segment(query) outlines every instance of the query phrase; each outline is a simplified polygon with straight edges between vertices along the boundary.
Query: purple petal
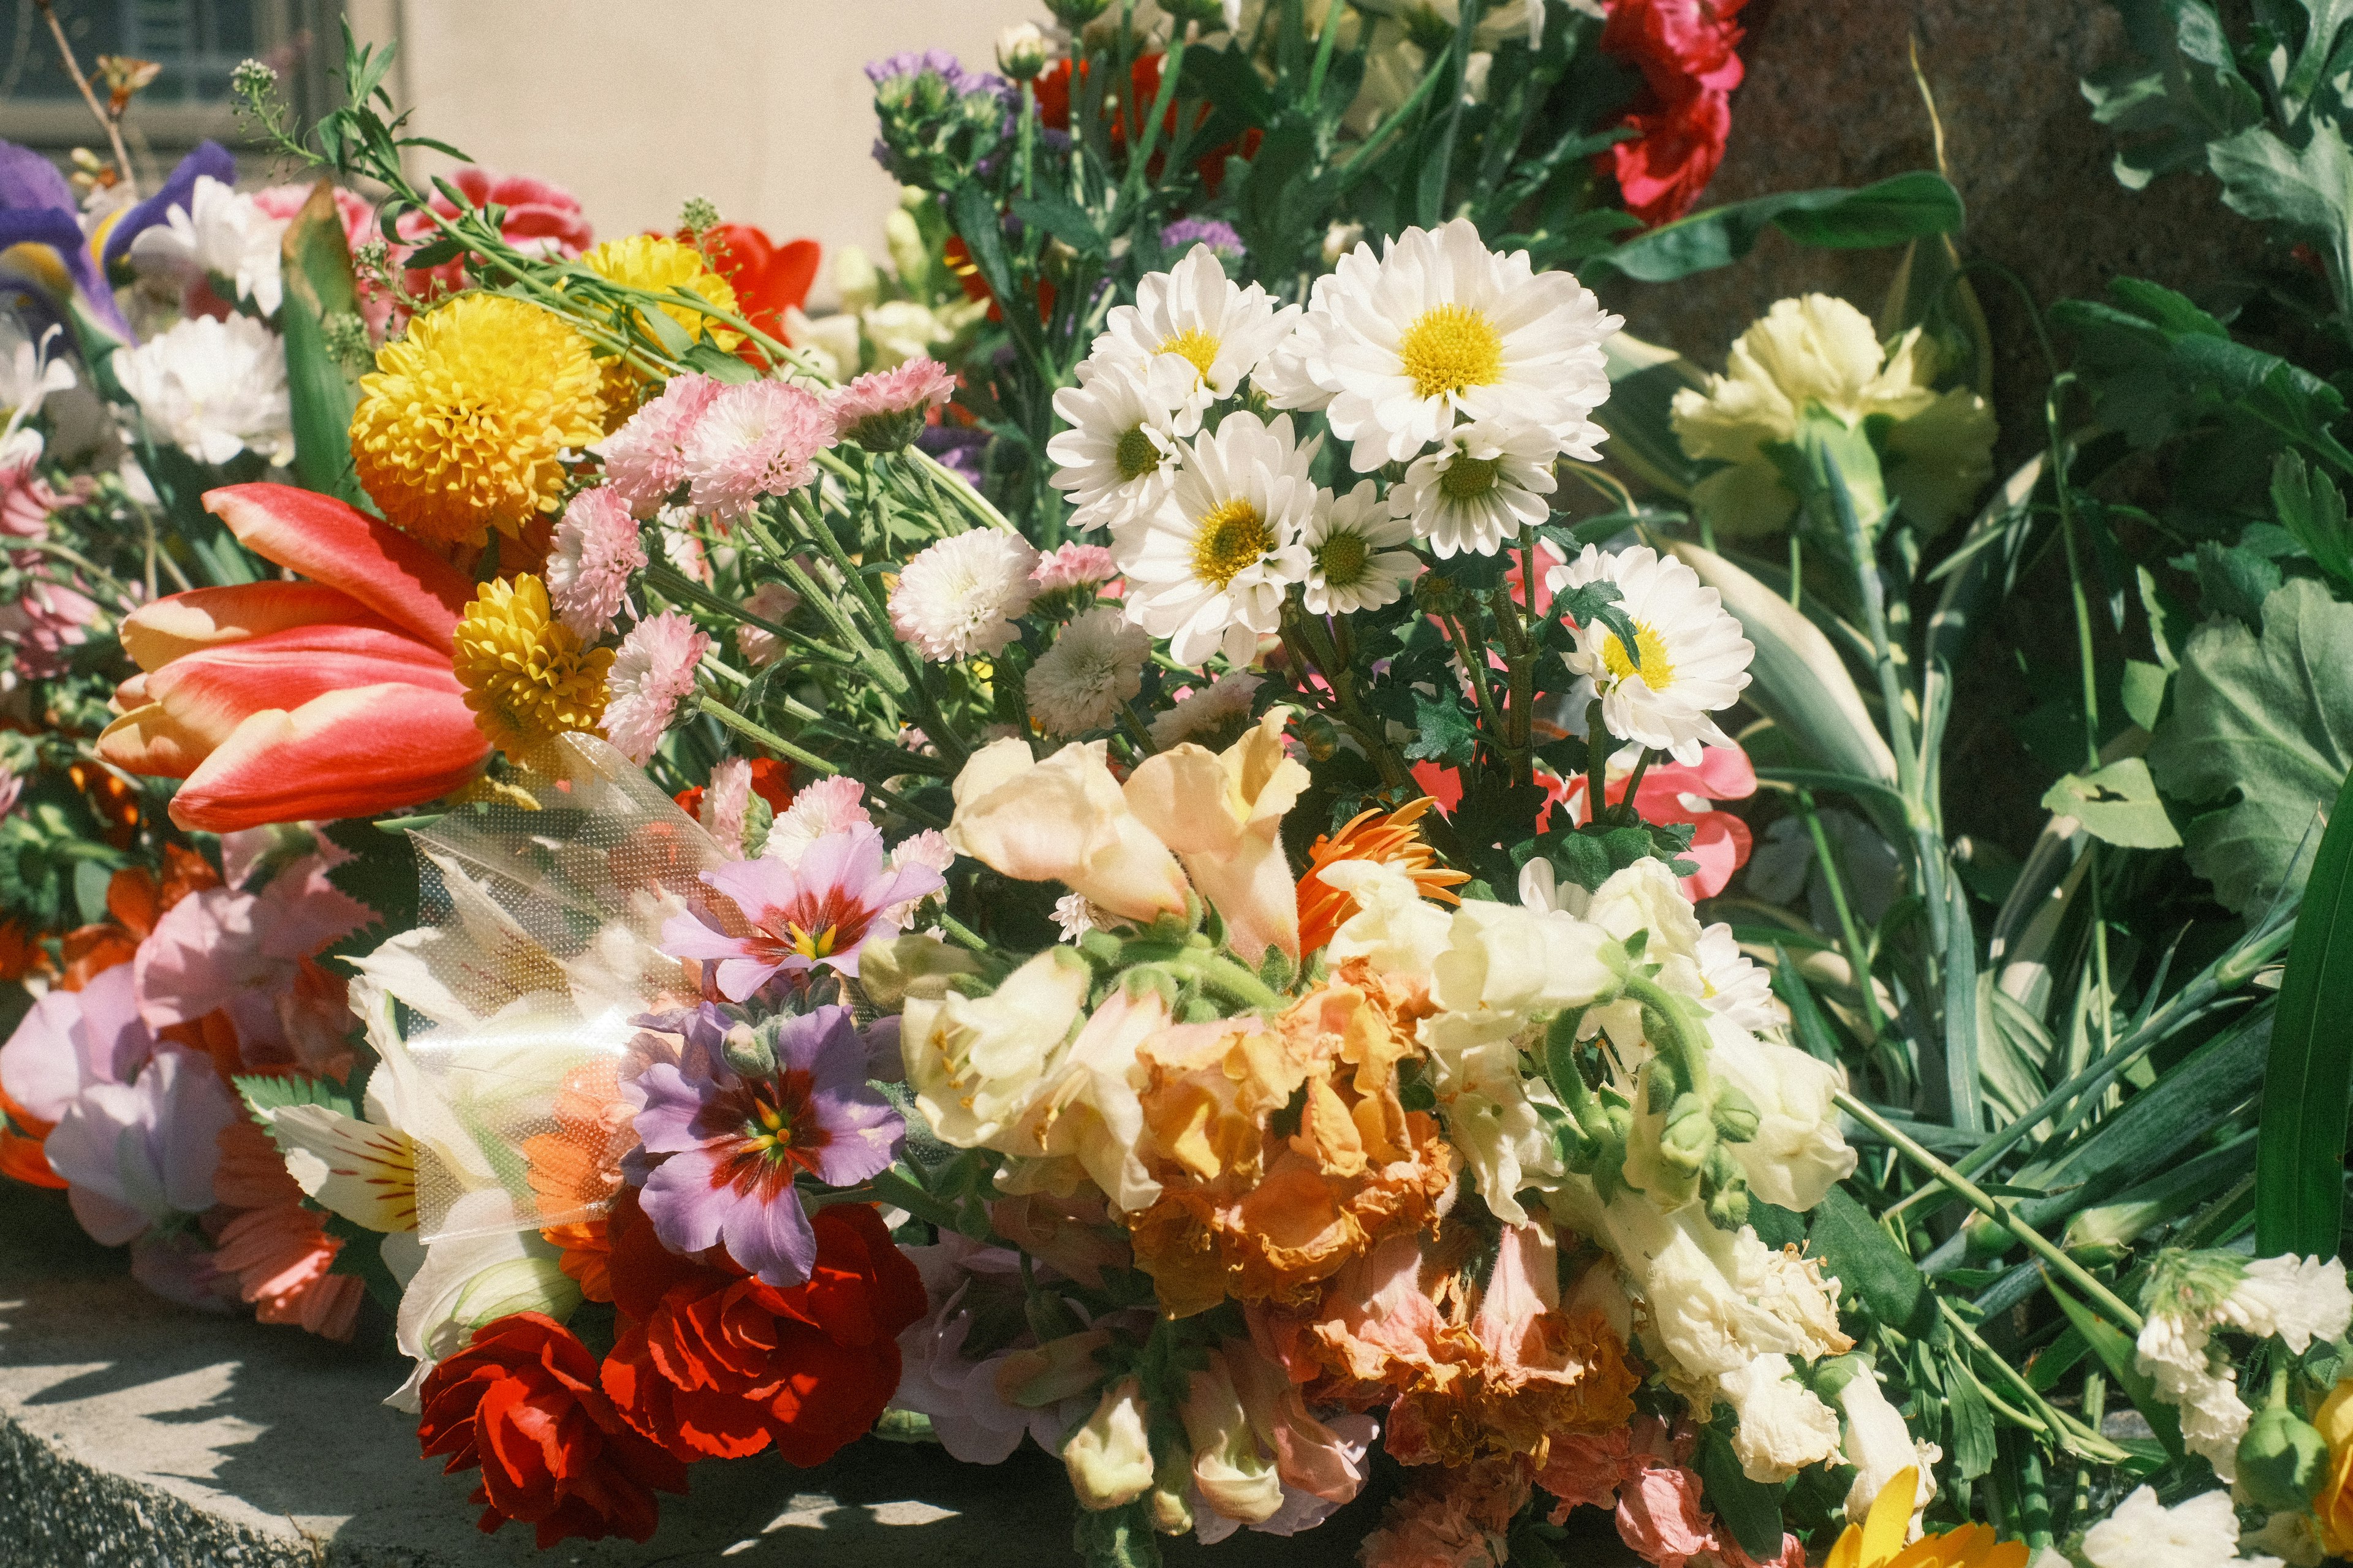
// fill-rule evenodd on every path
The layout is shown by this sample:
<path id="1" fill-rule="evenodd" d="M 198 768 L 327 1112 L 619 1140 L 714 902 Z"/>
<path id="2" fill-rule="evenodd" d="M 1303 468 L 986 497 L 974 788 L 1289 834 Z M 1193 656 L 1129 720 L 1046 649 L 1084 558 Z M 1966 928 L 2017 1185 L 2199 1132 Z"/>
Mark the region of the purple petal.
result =
<path id="1" fill-rule="evenodd" d="M 160 1053 L 142 1076 L 139 1088 L 146 1090 L 151 1077 L 159 1108 L 153 1145 L 164 1194 L 173 1209 L 197 1215 L 215 1206 L 214 1179 L 219 1158 L 218 1135 L 239 1118 L 237 1103 L 214 1069 L 208 1057 L 174 1047 Z"/>
<path id="2" fill-rule="evenodd" d="M 667 1063 L 655 1063 L 633 1080 L 643 1103 L 635 1119 L 636 1128 L 646 1148 L 652 1152 L 675 1153 L 700 1147 L 702 1140 L 693 1124 L 704 1102 L 697 1088 L 688 1083 L 679 1068 Z"/>
<path id="3" fill-rule="evenodd" d="M 767 1204 L 754 1198 L 736 1199 L 728 1208 L 723 1221 L 728 1255 L 766 1284 L 785 1289 L 807 1281 L 816 1257 L 816 1242 L 812 1227 L 797 1192 L 787 1189 Z"/>
<path id="4" fill-rule="evenodd" d="M 166 215 L 172 206 L 190 207 L 196 178 L 207 174 L 223 184 L 233 185 L 237 180 L 234 156 L 218 143 L 206 139 L 183 159 L 156 193 L 134 205 L 117 222 L 107 237 L 102 259 L 109 268 L 123 257 L 138 234 L 166 221 Z"/>
<path id="5" fill-rule="evenodd" d="M 820 1085 L 839 1078 L 839 1063 L 847 1058 L 863 1055 L 855 1050 L 856 1032 L 849 1008 L 827 1005 L 806 1015 L 780 1019 L 776 1047 L 780 1070 L 807 1072 Z"/>
<path id="6" fill-rule="evenodd" d="M 742 1201 L 727 1191 L 712 1185 L 716 1164 L 711 1154 L 698 1148 L 674 1155 L 654 1169 L 645 1184 L 640 1204 L 667 1249 L 684 1255 L 702 1251 L 718 1244 L 723 1226 L 732 1218 L 732 1206 Z"/>
<path id="7" fill-rule="evenodd" d="M 81 991 L 81 1025 L 88 1072 L 95 1080 L 125 1083 L 132 1081 L 156 1051 L 157 1042 L 140 1016 L 132 965 L 117 965 L 94 977 Z"/>
<path id="8" fill-rule="evenodd" d="M 902 1019 L 898 1015 L 877 1017 L 865 1032 L 867 1057 L 864 1074 L 869 1079 L 894 1083 L 903 1083 L 905 1072 L 901 1039 Z"/>
<path id="9" fill-rule="evenodd" d="M 54 989 L 36 1002 L 0 1050 L 0 1089 L 33 1116 L 55 1123 L 88 1080 L 77 1040 L 81 1014 L 80 994 Z"/>
<path id="10" fill-rule="evenodd" d="M 854 1090 L 822 1093 L 811 1099 L 811 1116 L 829 1135 L 816 1155 L 815 1173 L 820 1181 L 833 1186 L 849 1186 L 888 1169 L 896 1158 L 904 1140 L 904 1124 L 898 1112 L 877 1092 L 861 1087 Z"/>

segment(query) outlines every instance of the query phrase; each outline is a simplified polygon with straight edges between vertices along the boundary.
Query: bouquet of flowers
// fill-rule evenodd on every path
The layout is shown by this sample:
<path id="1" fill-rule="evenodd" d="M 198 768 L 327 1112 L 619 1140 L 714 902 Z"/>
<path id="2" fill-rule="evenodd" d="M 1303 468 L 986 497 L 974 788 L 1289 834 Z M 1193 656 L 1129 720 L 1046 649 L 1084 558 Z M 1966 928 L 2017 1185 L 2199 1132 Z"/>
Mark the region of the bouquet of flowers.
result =
<path id="1" fill-rule="evenodd" d="M 818 1462 L 876 1428 L 988 1464 L 1030 1442 L 1065 1462 L 1089 1563 L 1155 1562 L 1157 1534 L 1301 1533 L 1372 1489 L 1369 1565 L 1556 1563 L 1584 1507 L 1655 1564 L 2127 1564 L 2317 1559 L 2353 1544 L 2341 1153 L 2348 1057 L 2319 1025 L 2353 951 L 2353 830 L 2315 813 L 2344 786 L 2339 694 L 2278 695 L 2294 641 L 2353 648 L 2334 385 L 2147 285 L 2073 310 L 2094 406 L 1997 483 L 1989 341 L 1938 173 L 1692 212 L 1728 134 L 1738 4 L 1053 0 L 1054 25 L 1009 30 L 991 76 L 934 52 L 873 65 L 879 159 L 902 184 L 888 267 L 837 257 L 838 313 L 808 313 L 818 256 L 685 201 L 677 230 L 603 241 L 561 190 L 476 169 L 419 185 L 380 53 L 351 48 L 341 108 L 295 125 L 258 64 L 237 77 L 258 134 L 315 182 L 240 195 L 215 148 L 135 205 L 12 151 L 1 231 L 30 259 L 5 353 L 10 794 L 0 890 L 22 1017 L 0 1055 L 0 1172 L 52 1187 L 158 1291 L 400 1352 L 422 1453 L 477 1477 L 482 1528 L 644 1541 L 702 1460 Z M 1943 772 L 1970 637 L 2060 549 L 2081 661 L 2039 733 L 2059 758 L 2023 857 L 1947 828 Z M 1810 294 L 1739 332 L 1720 376 L 1629 336 L 1595 290 L 1660 285 L 1740 255 L 1767 226 L 1813 245 L 1909 247 L 1883 316 Z M 2221 424 L 2269 458 L 2235 543 L 2124 499 L 2132 458 Z M 2310 755 L 2275 771 L 2227 751 L 2253 682 Z M 2203 531 L 2187 558 L 2137 569 L 2142 619 L 2097 604 L 2146 530 Z M 2266 1071 L 2311 1086 L 2312 1110 L 2262 1095 Z"/>

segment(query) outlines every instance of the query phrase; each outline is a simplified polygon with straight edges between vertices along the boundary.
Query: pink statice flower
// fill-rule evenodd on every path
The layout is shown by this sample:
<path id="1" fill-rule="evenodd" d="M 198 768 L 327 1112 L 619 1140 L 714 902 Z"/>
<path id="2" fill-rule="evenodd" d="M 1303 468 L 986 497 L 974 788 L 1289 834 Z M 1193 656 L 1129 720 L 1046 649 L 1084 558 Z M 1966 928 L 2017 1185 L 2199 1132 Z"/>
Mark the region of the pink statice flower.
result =
<path id="1" fill-rule="evenodd" d="M 1119 574 L 1113 552 L 1106 547 L 1070 542 L 1040 558 L 1030 574 L 1040 594 L 1092 588 L 1111 580 Z"/>
<path id="2" fill-rule="evenodd" d="M 868 1050 L 845 1006 L 830 1005 L 776 1020 L 757 1031 L 769 1060 L 765 1071 L 731 1059 L 726 1039 L 736 1026 L 729 1016 L 706 1002 L 685 1024 L 681 1061 L 652 1063 L 623 1085 L 646 1155 L 660 1157 L 644 1181 L 642 1210 L 670 1250 L 688 1256 L 723 1244 L 732 1258 L 766 1285 L 789 1289 L 809 1279 L 817 1242 L 796 1184 L 803 1173 L 829 1187 L 852 1186 L 890 1166 L 905 1137 L 902 1119 L 867 1080 Z"/>
<path id="3" fill-rule="evenodd" d="M 625 638 L 610 669 L 604 728 L 608 740 L 630 760 L 642 766 L 651 756 L 673 718 L 681 700 L 693 690 L 696 668 L 712 641 L 685 614 L 672 609 L 640 621 Z"/>
<path id="4" fill-rule="evenodd" d="M 783 625 L 800 606 L 800 595 L 778 582 L 763 583 L 743 606 L 747 614 L 774 624 Z M 774 662 L 782 651 L 781 639 L 774 633 L 756 626 L 740 625 L 734 631 L 737 650 L 753 668 L 762 668 Z"/>
<path id="5" fill-rule="evenodd" d="M 544 573 L 549 596 L 565 623 L 586 641 L 601 637 L 626 605 L 630 576 L 649 564 L 636 521 L 619 493 L 609 486 L 599 486 L 576 494 L 567 505 L 556 530 Z"/>
<path id="6" fill-rule="evenodd" d="M 888 911 L 942 889 L 942 876 L 924 868 L 890 868 L 881 834 L 869 826 L 818 837 L 794 867 L 765 858 L 721 865 L 702 873 L 702 882 L 734 906 L 734 921 L 708 907 L 671 918 L 663 928 L 663 951 L 672 956 L 715 963 L 717 988 L 731 1001 L 743 1001 L 779 974 L 800 977 L 824 967 L 855 979 L 862 949 L 870 941 L 892 939 L 901 930 Z"/>
<path id="7" fill-rule="evenodd" d="M 896 452 L 912 443 L 923 426 L 929 411 L 944 404 L 956 389 L 955 378 L 944 365 L 926 356 L 918 355 L 893 367 L 863 374 L 828 395 L 826 405 L 839 437 L 873 452 Z"/>
<path id="8" fill-rule="evenodd" d="M 780 382 L 767 380 L 723 387 L 684 437 L 681 463 L 695 510 L 724 523 L 749 513 L 764 497 L 785 494 L 811 481 L 815 476 L 814 456 L 832 442 L 832 422 L 817 398 L 806 390 Z"/>
<path id="9" fill-rule="evenodd" d="M 943 539 L 925 548 L 905 565 L 888 603 L 894 631 L 930 660 L 938 662 L 1000 651 L 1019 634 L 1014 620 L 1027 612 L 1039 590 L 1031 576 L 1039 552 L 1018 537 L 998 529 L 980 529 Z"/>
<path id="10" fill-rule="evenodd" d="M 699 805 L 699 820 L 729 859 L 743 859 L 743 845 L 752 792 L 753 777 L 750 762 L 738 756 L 722 759 L 712 770 Z"/>
<path id="11" fill-rule="evenodd" d="M 872 818 L 862 804 L 863 785 L 846 775 L 836 775 L 811 783 L 797 792 L 786 810 L 775 820 L 762 856 L 797 868 L 811 846 L 822 836 L 872 826 Z"/>
<path id="12" fill-rule="evenodd" d="M 670 380 L 659 395 L 639 406 L 621 427 L 595 448 L 604 460 L 606 482 L 634 516 L 649 519 L 685 479 L 684 449 L 692 431 L 723 388 L 722 384 L 698 373 L 684 373 Z"/>

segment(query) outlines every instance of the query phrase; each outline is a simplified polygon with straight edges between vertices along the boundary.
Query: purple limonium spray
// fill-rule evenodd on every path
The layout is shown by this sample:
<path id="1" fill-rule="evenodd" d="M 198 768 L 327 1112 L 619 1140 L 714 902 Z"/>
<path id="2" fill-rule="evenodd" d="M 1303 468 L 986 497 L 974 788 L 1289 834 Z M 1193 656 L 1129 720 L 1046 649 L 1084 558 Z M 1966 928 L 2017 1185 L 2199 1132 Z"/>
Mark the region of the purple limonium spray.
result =
<path id="1" fill-rule="evenodd" d="M 688 1255 L 723 1245 L 736 1263 L 770 1286 L 787 1289 L 807 1281 L 816 1254 L 816 1238 L 796 1182 L 804 1173 L 828 1187 L 851 1186 L 890 1167 L 904 1141 L 901 1116 L 866 1080 L 870 1052 L 846 1007 L 829 1005 L 757 1026 L 738 1023 L 706 1003 L 686 1026 L 681 1062 L 656 1061 L 623 1085 L 646 1155 L 659 1159 L 645 1178 L 640 1204 L 666 1247 Z"/>
<path id="2" fill-rule="evenodd" d="M 893 938 L 901 927 L 889 912 L 944 888 L 941 873 L 922 866 L 891 868 L 881 835 L 868 824 L 854 824 L 846 830 L 818 837 L 794 866 L 765 858 L 725 863 L 702 873 L 702 882 L 732 901 L 747 929 L 740 932 L 723 928 L 719 910 L 702 910 L 673 917 L 664 925 L 662 951 L 673 957 L 715 962 L 717 988 L 732 1002 L 747 998 L 779 973 L 800 975 L 825 966 L 850 978 L 858 975 L 860 951 L 868 942 Z"/>
<path id="3" fill-rule="evenodd" d="M 1172 255 L 1181 255 L 1196 244 L 1206 245 L 1224 262 L 1238 262 L 1244 258 L 1246 247 L 1237 230 L 1223 221 L 1210 218 L 1185 217 L 1167 225 L 1161 233 L 1160 241 L 1163 249 Z"/>

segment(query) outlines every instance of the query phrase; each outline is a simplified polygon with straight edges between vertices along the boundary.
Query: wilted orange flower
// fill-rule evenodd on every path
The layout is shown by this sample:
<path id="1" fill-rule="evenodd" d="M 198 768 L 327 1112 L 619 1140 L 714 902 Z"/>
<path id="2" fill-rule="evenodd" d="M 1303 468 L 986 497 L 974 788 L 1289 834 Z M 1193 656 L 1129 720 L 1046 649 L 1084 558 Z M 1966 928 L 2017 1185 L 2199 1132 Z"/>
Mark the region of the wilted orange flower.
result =
<path id="1" fill-rule="evenodd" d="M 1425 795 L 1387 813 L 1376 809 L 1359 813 L 1332 836 L 1319 836 L 1309 849 L 1309 865 L 1298 882 L 1301 952 L 1305 953 L 1325 945 L 1342 924 L 1358 911 L 1354 896 L 1322 881 L 1323 868 L 1343 861 L 1361 860 L 1395 865 L 1412 881 L 1423 897 L 1451 904 L 1461 902 L 1451 888 L 1469 879 L 1469 874 L 1437 867 L 1431 847 L 1419 837 L 1418 822 L 1436 802 Z"/>
<path id="2" fill-rule="evenodd" d="M 619 1161 L 638 1142 L 632 1106 L 619 1095 L 617 1060 L 607 1059 L 583 1064 L 565 1075 L 552 1108 L 557 1129 L 522 1140 L 528 1178 L 543 1214 L 564 1224 L 605 1212 L 623 1184 Z"/>
<path id="3" fill-rule="evenodd" d="M 1383 1235 L 1419 1230 L 1453 1179 L 1453 1159 L 1430 1113 L 1405 1111 L 1398 1096 L 1397 1066 L 1413 1051 L 1410 1017 L 1401 1016 L 1364 961 L 1357 959 L 1265 1027 L 1256 1019 L 1171 1027 L 1145 1044 L 1139 1054 L 1149 1082 L 1141 1096 L 1146 1131 L 1142 1152 L 1163 1192 L 1130 1226 L 1138 1266 L 1155 1278 L 1163 1308 L 1176 1317 L 1208 1310 L 1228 1297 L 1297 1303 Z"/>

